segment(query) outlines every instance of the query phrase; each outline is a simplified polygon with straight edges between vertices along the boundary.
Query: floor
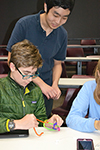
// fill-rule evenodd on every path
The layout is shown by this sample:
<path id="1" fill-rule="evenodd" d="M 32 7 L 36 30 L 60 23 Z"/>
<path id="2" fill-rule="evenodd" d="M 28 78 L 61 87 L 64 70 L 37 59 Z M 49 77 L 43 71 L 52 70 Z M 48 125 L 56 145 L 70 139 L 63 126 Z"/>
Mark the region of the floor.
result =
<path id="1" fill-rule="evenodd" d="M 62 105 L 63 104 L 66 92 L 67 91 L 63 91 L 61 90 L 62 93 L 59 99 L 58 100 L 54 100 L 53 103 L 53 108 L 51 109 L 53 109 Z"/>

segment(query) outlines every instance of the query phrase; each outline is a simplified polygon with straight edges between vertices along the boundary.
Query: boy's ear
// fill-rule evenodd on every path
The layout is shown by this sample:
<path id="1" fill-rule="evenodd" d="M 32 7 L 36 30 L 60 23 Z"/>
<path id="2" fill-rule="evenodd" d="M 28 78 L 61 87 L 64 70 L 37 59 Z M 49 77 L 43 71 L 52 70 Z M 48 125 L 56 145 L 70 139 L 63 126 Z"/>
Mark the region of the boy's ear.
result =
<path id="1" fill-rule="evenodd" d="M 44 11 L 47 12 L 47 5 L 48 4 L 44 3 Z"/>
<path id="2" fill-rule="evenodd" d="M 15 69 L 15 65 L 11 62 L 9 65 L 11 71 L 15 71 L 16 67 Z"/>

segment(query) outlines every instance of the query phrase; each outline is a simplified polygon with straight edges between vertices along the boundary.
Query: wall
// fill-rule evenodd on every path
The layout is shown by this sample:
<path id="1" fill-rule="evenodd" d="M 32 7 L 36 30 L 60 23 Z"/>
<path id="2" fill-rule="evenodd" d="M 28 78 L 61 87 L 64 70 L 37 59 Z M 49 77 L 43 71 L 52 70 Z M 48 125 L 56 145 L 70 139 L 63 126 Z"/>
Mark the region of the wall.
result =
<path id="1" fill-rule="evenodd" d="M 75 6 L 72 13 L 67 22 L 64 26 L 67 31 L 68 31 L 68 37 L 71 38 L 85 38 L 89 37 L 96 38 L 100 38 L 100 0 L 76 0 Z M 0 44 L 7 44 L 8 41 L 11 33 L 15 24 L 18 19 L 26 15 L 32 14 L 36 13 L 43 8 L 43 1 L 45 0 L 1 0 L 0 3 Z"/>

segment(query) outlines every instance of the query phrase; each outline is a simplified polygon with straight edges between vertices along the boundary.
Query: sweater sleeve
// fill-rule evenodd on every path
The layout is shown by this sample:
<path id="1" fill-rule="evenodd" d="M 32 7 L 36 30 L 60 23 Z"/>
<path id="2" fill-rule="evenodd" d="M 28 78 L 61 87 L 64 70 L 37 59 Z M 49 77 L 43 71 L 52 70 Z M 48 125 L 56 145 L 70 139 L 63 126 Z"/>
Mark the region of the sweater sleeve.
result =
<path id="1" fill-rule="evenodd" d="M 2 118 L 0 114 L 0 133 L 7 132 L 8 132 L 7 127 L 7 122 L 8 118 Z"/>
<path id="2" fill-rule="evenodd" d="M 94 93 L 91 92 L 93 92 L 88 86 L 89 83 L 86 83 L 81 89 L 74 101 L 72 105 L 72 107 L 70 111 L 68 117 L 67 115 L 66 122 L 67 126 L 76 130 L 84 132 L 92 132 L 96 130 L 94 127 L 94 122 L 96 119 L 97 118 L 88 117 L 90 118 L 86 118 L 84 117 L 88 114 L 87 113 L 90 103 L 90 95 Z"/>
<path id="3" fill-rule="evenodd" d="M 0 133 L 7 132 L 6 124 L 8 119 L 9 118 L 4 117 L 2 110 L 2 106 L 3 108 L 1 101 L 2 103 L 1 92 L 0 90 Z M 2 84 L 1 83 L 1 85 L 2 85 Z M 0 88 L 1 88 L 1 87 L 0 86 Z"/>

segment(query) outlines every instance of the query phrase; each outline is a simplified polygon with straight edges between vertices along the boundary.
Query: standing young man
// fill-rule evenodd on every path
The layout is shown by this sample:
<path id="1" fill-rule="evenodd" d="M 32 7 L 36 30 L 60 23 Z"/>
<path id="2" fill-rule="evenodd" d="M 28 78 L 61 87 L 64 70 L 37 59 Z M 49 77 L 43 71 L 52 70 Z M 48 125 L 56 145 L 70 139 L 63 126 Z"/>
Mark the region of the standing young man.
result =
<path id="1" fill-rule="evenodd" d="M 24 40 L 24 41 L 16 43 L 16 44 L 12 46 L 11 59 L 10 57 L 9 66 L 11 71 L 10 72 L 6 78 L 0 78 L 0 133 L 1 133 L 17 129 L 29 129 L 35 127 L 42 126 L 42 124 L 38 123 L 37 119 L 43 120 L 47 119 L 45 106 L 44 102 L 43 95 L 40 88 L 35 84 L 32 81 L 34 77 L 35 79 L 38 75 L 38 73 L 36 73 L 37 69 L 38 68 L 42 66 L 42 59 L 40 54 L 37 48 L 31 43 L 27 40 Z M 58 115 L 54 115 L 48 120 L 53 123 L 57 122 L 58 125 L 61 126 L 63 122 L 63 121 Z"/>
<path id="2" fill-rule="evenodd" d="M 38 70 L 40 74 L 39 78 L 33 79 L 33 82 L 37 84 L 41 89 L 44 95 L 47 116 L 50 116 L 52 108 L 53 103 L 53 99 L 59 99 L 61 92 L 58 86 L 58 82 L 61 75 L 62 70 L 61 61 L 64 61 L 66 56 L 67 40 L 67 33 L 65 29 L 62 26 L 67 20 L 73 8 L 75 0 L 45 0 L 44 5 L 44 11 L 40 11 L 38 14 L 32 15 L 27 16 L 20 19 L 16 24 L 9 41 L 7 47 L 7 51 L 9 51 L 9 54 L 8 61 L 10 57 L 11 47 L 11 46 L 16 43 L 25 39 L 27 39 L 34 44 L 38 48 L 41 55 L 42 55 L 43 61 L 43 66 L 40 70 L 39 68 Z"/>

